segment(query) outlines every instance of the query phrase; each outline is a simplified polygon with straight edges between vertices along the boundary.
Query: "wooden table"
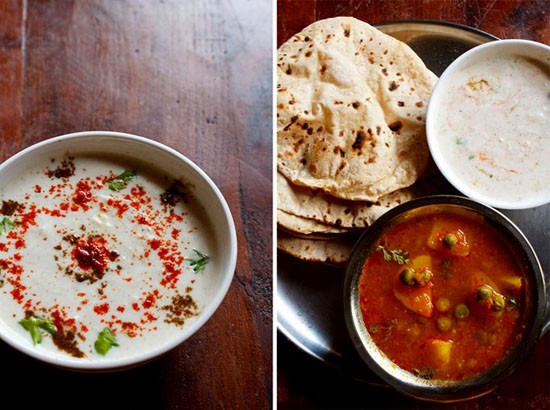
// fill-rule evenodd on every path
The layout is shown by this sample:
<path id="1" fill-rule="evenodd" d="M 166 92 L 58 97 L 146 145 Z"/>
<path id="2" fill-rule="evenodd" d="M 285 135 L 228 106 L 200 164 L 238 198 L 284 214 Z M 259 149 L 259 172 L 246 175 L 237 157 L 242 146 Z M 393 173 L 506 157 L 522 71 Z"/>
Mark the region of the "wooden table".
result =
<path id="1" fill-rule="evenodd" d="M 306 354 L 279 332 L 277 342 L 277 400 L 279 409 L 329 409 L 354 408 L 377 409 L 387 408 L 412 409 L 437 408 L 460 409 L 550 409 L 550 333 L 540 340 L 535 350 L 513 375 L 505 380 L 493 393 L 479 399 L 444 406 L 420 401 L 401 395 L 381 382 L 377 385 L 358 381 L 341 369 L 330 366 Z M 409 19 L 433 19 L 469 25 L 502 38 L 516 38 L 529 39 L 550 44 L 550 15 L 547 1 L 474 0 L 470 1 L 456 0 L 395 1 L 321 0 L 278 0 L 277 19 L 277 46 L 308 25 L 320 19 L 341 15 L 351 15 L 373 24 L 385 21 Z M 542 256 L 548 260 L 549 249 L 546 241 L 546 253 Z M 550 228 L 547 223 L 544 228 L 546 239 Z"/>
<path id="2" fill-rule="evenodd" d="M 13 408 L 41 407 L 111 409 L 221 409 L 267 409 L 272 404 L 272 256 L 271 196 L 272 190 L 271 120 L 272 116 L 272 2 L 268 0 L 184 0 L 86 0 L 1 0 L 0 5 L 0 162 L 34 143 L 55 136 L 83 130 L 111 130 L 136 134 L 162 142 L 178 150 L 206 171 L 222 191 L 233 213 L 239 242 L 237 267 L 232 285 L 222 305 L 204 327 L 185 343 L 158 360 L 133 370 L 109 374 L 82 374 L 61 370 L 30 359 L 1 341 L 2 390 L 15 400 Z"/>

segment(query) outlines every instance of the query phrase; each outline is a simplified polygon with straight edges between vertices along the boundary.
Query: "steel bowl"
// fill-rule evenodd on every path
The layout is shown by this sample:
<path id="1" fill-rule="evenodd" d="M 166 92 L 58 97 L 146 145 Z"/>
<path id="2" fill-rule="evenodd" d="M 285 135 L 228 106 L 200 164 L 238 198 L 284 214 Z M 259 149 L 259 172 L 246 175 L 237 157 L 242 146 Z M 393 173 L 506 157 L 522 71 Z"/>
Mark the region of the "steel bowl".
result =
<path id="1" fill-rule="evenodd" d="M 362 359 L 373 372 L 388 384 L 404 394 L 429 401 L 448 402 L 470 399 L 486 394 L 493 390 L 501 380 L 513 372 L 517 365 L 526 357 L 549 327 L 548 319 L 544 318 L 547 313 L 547 293 L 544 275 L 537 257 L 529 242 L 519 229 L 505 216 L 491 207 L 461 196 L 438 195 L 416 199 L 400 205 L 389 211 L 376 221 L 359 239 L 352 253 L 346 268 L 343 299 L 346 324 L 354 346 Z M 524 269 L 528 293 L 525 319 L 526 327 L 523 339 L 507 355 L 491 368 L 476 376 L 461 381 L 426 380 L 400 368 L 394 363 L 376 346 L 363 321 L 360 305 L 359 286 L 364 263 L 376 247 L 380 238 L 397 225 L 415 216 L 435 212 L 452 212 L 485 222 L 499 230 L 508 239 L 510 246 Z"/>

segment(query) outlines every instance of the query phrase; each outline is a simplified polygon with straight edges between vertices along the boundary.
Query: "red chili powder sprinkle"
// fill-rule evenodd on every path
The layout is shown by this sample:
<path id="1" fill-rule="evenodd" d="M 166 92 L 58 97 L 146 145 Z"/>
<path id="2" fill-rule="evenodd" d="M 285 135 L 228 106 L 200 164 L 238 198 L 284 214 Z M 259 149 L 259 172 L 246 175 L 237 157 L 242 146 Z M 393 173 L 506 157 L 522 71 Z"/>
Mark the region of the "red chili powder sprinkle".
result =
<path id="1" fill-rule="evenodd" d="M 171 234 L 172 238 L 175 240 L 177 240 L 179 236 L 179 235 L 181 232 L 181 230 L 174 228 L 173 227 Z"/>
<path id="2" fill-rule="evenodd" d="M 153 294 L 149 294 L 145 299 L 142 304 L 142 306 L 146 309 L 147 309 L 154 305 L 156 301 L 156 299 L 154 295 Z"/>
<path id="3" fill-rule="evenodd" d="M 73 196 L 73 202 L 77 204 L 82 207 L 82 209 L 87 211 L 89 208 L 88 204 L 93 198 L 91 191 L 91 187 L 86 180 L 80 180 L 77 184 L 76 190 Z"/>
<path id="4" fill-rule="evenodd" d="M 104 304 L 94 306 L 93 311 L 99 315 L 103 315 L 107 313 L 108 313 L 110 307 L 108 303 L 104 303 Z"/>
<path id="5" fill-rule="evenodd" d="M 92 269 L 94 272 L 102 274 L 104 273 L 107 265 L 107 259 L 111 259 L 111 253 L 106 249 L 102 240 L 94 240 L 93 238 L 89 238 L 85 241 L 79 241 L 78 245 L 72 250 L 72 255 L 78 263 L 79 267 L 84 270 Z"/>
<path id="6" fill-rule="evenodd" d="M 153 250 L 157 250 L 160 246 L 161 245 L 161 241 L 158 239 L 152 239 L 153 240 L 149 241 L 149 244 Z"/>

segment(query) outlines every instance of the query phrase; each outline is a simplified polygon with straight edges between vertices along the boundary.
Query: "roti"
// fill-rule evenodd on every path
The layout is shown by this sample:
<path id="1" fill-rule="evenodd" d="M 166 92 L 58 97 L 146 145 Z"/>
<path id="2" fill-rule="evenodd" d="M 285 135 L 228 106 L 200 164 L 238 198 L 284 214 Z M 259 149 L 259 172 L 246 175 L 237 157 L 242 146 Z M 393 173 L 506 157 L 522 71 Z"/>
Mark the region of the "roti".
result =
<path id="1" fill-rule="evenodd" d="M 383 196 L 375 202 L 345 200 L 328 195 L 319 189 L 315 190 L 305 187 L 292 184 L 281 174 L 277 172 L 277 204 L 278 216 L 280 211 L 284 213 L 319 222 L 325 225 L 332 225 L 343 228 L 360 228 L 367 227 L 388 210 L 415 197 L 417 190 L 411 187 L 402 189 Z M 285 225 L 279 217 L 278 222 Z"/>
<path id="2" fill-rule="evenodd" d="M 337 17 L 316 22 L 291 38 L 279 48 L 277 55 L 277 166 L 279 171 L 294 184 L 322 190 L 331 195 L 343 199 L 375 202 L 382 196 L 413 184 L 424 171 L 430 156 L 425 135 L 425 117 L 428 100 L 437 78 L 407 45 L 383 33 L 366 23 L 350 17 Z"/>
<path id="3" fill-rule="evenodd" d="M 342 228 L 317 221 L 316 220 L 294 215 L 281 210 L 277 209 L 277 221 L 280 226 L 296 234 L 306 235 L 321 234 L 338 234 L 348 232 L 348 229 Z"/>
<path id="4" fill-rule="evenodd" d="M 343 236 L 337 239 L 328 239 L 324 240 L 314 239 L 299 238 L 278 229 L 277 238 L 277 245 L 280 250 L 293 256 L 306 261 L 326 263 L 334 265 L 342 265 L 346 263 L 352 251 L 356 238 L 355 236 Z"/>

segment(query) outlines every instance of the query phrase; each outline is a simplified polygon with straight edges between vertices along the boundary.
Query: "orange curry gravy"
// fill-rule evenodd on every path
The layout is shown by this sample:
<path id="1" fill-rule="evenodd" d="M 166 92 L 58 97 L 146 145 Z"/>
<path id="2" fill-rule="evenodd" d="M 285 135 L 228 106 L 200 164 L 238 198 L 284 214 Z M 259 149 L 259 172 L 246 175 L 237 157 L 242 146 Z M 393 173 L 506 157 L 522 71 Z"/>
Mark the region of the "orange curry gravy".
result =
<path id="1" fill-rule="evenodd" d="M 402 368 L 425 379 L 460 380 L 477 375 L 495 364 L 521 340 L 525 326 L 521 319 L 524 315 L 526 300 L 525 293 L 526 283 L 520 266 L 506 245 L 505 238 L 491 226 L 464 216 L 447 213 L 434 213 L 414 217 L 395 227 L 382 237 L 376 249 L 369 257 L 364 265 L 360 285 L 360 303 L 365 325 L 377 346 L 395 363 Z"/>

